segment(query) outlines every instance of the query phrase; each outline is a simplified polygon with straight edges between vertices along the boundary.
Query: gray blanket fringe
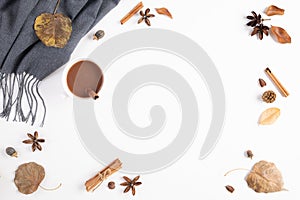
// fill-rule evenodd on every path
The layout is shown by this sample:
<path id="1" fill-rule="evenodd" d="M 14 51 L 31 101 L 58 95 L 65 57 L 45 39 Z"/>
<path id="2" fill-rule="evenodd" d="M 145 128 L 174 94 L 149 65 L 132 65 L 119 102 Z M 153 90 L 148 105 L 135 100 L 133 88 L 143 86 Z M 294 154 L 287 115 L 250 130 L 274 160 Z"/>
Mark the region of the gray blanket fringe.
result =
<path id="1" fill-rule="evenodd" d="M 0 108 L 0 117 L 5 119 L 8 121 L 13 115 L 13 121 L 26 122 L 30 122 L 32 126 L 36 121 L 37 116 L 39 107 L 39 103 L 42 103 L 43 111 L 43 117 L 40 126 L 43 126 L 45 120 L 46 112 L 46 108 L 44 100 L 41 95 L 39 91 L 39 87 L 40 81 L 34 76 L 26 73 L 18 74 L 10 74 L 0 73 L 0 89 L 2 92 L 2 112 Z M 25 107 L 27 103 L 27 108 Z"/>

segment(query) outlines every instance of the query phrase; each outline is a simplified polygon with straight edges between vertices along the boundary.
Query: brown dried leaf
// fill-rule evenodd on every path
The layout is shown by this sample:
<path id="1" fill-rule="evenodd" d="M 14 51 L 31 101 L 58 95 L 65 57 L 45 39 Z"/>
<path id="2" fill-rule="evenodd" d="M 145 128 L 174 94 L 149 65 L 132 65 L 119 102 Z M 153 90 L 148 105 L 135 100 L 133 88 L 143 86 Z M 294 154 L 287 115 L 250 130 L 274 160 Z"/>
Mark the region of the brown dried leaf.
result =
<path id="1" fill-rule="evenodd" d="M 277 15 L 283 15 L 285 10 L 278 7 L 274 5 L 270 5 L 265 11 L 266 15 L 270 16 Z"/>
<path id="2" fill-rule="evenodd" d="M 271 26 L 271 27 L 270 31 L 272 35 L 278 42 L 283 44 L 286 43 L 291 43 L 291 37 L 289 35 L 283 28 L 275 26 Z"/>
<path id="3" fill-rule="evenodd" d="M 155 9 L 158 14 L 162 14 L 167 16 L 171 18 L 172 19 L 173 19 L 172 15 L 167 8 L 161 7 L 163 8 L 155 8 Z"/>
<path id="4" fill-rule="evenodd" d="M 280 115 L 280 109 L 275 107 L 271 107 L 273 108 L 269 108 L 262 112 L 262 113 L 259 120 L 259 124 L 264 125 L 268 125 L 273 124 Z"/>
<path id="5" fill-rule="evenodd" d="M 45 176 L 45 172 L 44 168 L 36 163 L 32 162 L 28 163 L 27 163 L 20 165 L 16 171 L 15 176 L 14 182 L 18 189 L 18 191 L 24 194 L 30 194 L 36 191 L 41 183 Z"/>
<path id="6" fill-rule="evenodd" d="M 256 163 L 253 167 L 249 174 L 247 175 L 246 180 L 248 186 L 256 192 L 261 193 L 266 193 L 282 191 L 283 189 L 283 179 L 280 171 L 276 168 L 275 164 L 270 162 L 265 161 L 261 161 L 257 163 Z"/>
<path id="7" fill-rule="evenodd" d="M 61 48 L 63 48 L 67 43 L 70 38 L 72 30 L 71 19 L 60 13 L 53 14 L 49 13 L 42 13 L 42 14 L 38 16 L 35 20 L 34 27 L 35 32 L 38 38 L 47 46 Z"/>

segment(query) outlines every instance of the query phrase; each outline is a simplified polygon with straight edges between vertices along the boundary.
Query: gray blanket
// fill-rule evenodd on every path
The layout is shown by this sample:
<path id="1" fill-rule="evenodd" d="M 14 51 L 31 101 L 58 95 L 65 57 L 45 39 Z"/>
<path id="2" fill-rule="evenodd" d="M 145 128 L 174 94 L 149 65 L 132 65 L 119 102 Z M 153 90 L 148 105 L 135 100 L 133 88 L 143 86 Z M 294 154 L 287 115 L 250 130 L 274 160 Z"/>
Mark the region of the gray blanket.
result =
<path id="1" fill-rule="evenodd" d="M 68 61 L 72 52 L 81 38 L 101 19 L 113 8 L 118 4 L 119 0 L 61 0 L 57 13 L 62 13 L 72 19 L 72 35 L 67 45 L 62 49 L 50 47 L 46 47 L 37 37 L 34 31 L 33 26 L 36 17 L 44 12 L 52 13 L 56 4 L 56 0 L 0 0 L 0 7 L 0 95 L 0 103 L 2 99 L 3 107 L 0 106 L 0 117 L 17 121 L 29 122 L 33 125 L 36 120 L 37 113 L 41 103 L 44 113 L 40 123 L 43 124 L 45 119 L 46 111 L 46 107 L 44 101 L 39 93 L 38 86 L 41 80 L 42 80 Z"/>

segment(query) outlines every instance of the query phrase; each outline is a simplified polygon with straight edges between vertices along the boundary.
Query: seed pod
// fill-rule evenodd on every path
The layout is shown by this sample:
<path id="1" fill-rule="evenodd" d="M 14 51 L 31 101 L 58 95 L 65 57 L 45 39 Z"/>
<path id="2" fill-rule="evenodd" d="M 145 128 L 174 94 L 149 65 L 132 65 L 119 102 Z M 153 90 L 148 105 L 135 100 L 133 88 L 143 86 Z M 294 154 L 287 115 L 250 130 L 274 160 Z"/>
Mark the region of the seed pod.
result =
<path id="1" fill-rule="evenodd" d="M 261 78 L 259 78 L 259 83 L 261 87 L 262 87 L 266 86 L 266 82 Z"/>
<path id="2" fill-rule="evenodd" d="M 104 37 L 105 33 L 103 30 L 98 30 L 93 36 L 93 40 L 98 40 Z"/>
<path id="3" fill-rule="evenodd" d="M 18 153 L 16 151 L 13 147 L 8 147 L 6 148 L 6 152 L 9 156 L 14 157 L 18 158 L 16 157 L 18 157 Z"/>
<path id="4" fill-rule="evenodd" d="M 111 189 L 115 189 L 115 182 L 112 181 L 108 183 L 108 188 Z"/>
<path id="5" fill-rule="evenodd" d="M 233 193 L 235 189 L 231 186 L 230 185 L 226 185 L 225 187 L 227 190 L 228 191 L 231 193 Z"/>

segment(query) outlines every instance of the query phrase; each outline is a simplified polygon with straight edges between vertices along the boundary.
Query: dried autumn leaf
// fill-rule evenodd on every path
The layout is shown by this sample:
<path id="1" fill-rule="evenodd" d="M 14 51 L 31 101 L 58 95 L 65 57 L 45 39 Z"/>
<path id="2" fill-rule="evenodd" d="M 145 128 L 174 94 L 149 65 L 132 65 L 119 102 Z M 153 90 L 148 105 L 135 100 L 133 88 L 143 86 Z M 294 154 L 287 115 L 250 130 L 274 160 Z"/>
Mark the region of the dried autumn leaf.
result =
<path id="1" fill-rule="evenodd" d="M 16 171 L 15 176 L 14 182 L 18 189 L 18 191 L 24 194 L 30 194 L 36 191 L 41 183 L 45 176 L 45 171 L 43 167 L 34 162 L 29 162 L 31 163 L 27 163 L 20 165 Z"/>
<path id="2" fill-rule="evenodd" d="M 285 43 L 291 43 L 291 37 L 289 35 L 283 28 L 275 26 L 271 26 L 271 27 L 270 31 L 272 36 L 280 43 L 284 44 Z"/>
<path id="3" fill-rule="evenodd" d="M 276 168 L 275 164 L 270 162 L 264 161 L 259 161 L 259 162 L 255 164 L 249 174 L 247 175 L 246 180 L 248 186 L 256 192 L 261 193 L 266 193 L 282 191 L 283 189 L 283 179 L 280 171 Z"/>
<path id="4" fill-rule="evenodd" d="M 155 8 L 155 9 L 158 14 L 162 14 L 167 16 L 171 18 L 172 19 L 173 19 L 172 15 L 167 8 L 161 7 L 163 8 Z"/>
<path id="5" fill-rule="evenodd" d="M 49 13 L 42 13 L 42 14 L 38 16 L 35 20 L 34 27 L 35 32 L 39 39 L 47 46 L 61 48 L 63 48 L 67 43 L 70 38 L 72 30 L 71 19 L 60 13 L 53 14 Z"/>
<path id="6" fill-rule="evenodd" d="M 265 11 L 266 15 L 270 16 L 277 15 L 283 15 L 285 10 L 278 7 L 274 5 L 270 5 Z"/>
<path id="7" fill-rule="evenodd" d="M 273 108 L 269 108 L 262 112 L 262 113 L 259 120 L 259 124 L 264 125 L 268 125 L 273 124 L 280 115 L 280 109 L 275 107 L 271 107 Z"/>

